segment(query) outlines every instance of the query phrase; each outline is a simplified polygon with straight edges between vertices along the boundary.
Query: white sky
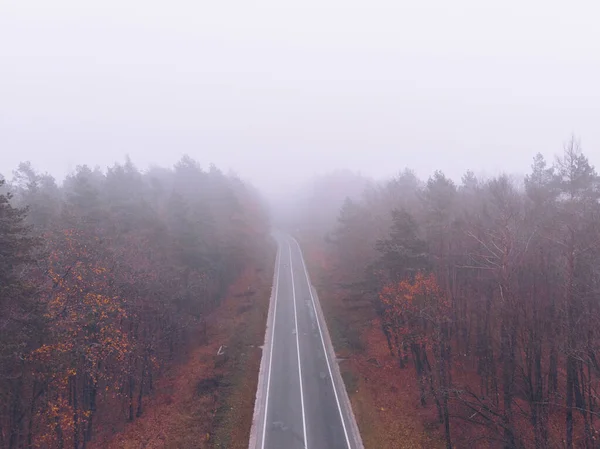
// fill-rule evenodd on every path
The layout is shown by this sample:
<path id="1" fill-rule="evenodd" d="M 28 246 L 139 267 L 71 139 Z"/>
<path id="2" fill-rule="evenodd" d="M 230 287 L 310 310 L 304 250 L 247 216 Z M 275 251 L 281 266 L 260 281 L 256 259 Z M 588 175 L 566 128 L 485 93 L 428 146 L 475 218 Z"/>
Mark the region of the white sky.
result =
<path id="1" fill-rule="evenodd" d="M 593 164 L 600 165 L 600 4 L 594 1 L 512 0 L 393 0 L 211 0 L 181 1 L 121 0 L 0 0 L 0 171 L 6 175 L 22 160 L 31 160 L 37 168 L 61 177 L 78 163 L 107 166 L 129 154 L 142 169 L 151 163 L 170 165 L 186 152 L 206 166 L 210 161 L 225 169 L 231 168 L 265 189 L 274 190 L 312 174 L 347 167 L 376 177 L 391 174 L 408 165 L 424 178 L 438 167 L 456 179 L 468 168 L 492 174 L 502 170 L 525 173 L 536 151 L 551 157 L 574 131 Z"/>

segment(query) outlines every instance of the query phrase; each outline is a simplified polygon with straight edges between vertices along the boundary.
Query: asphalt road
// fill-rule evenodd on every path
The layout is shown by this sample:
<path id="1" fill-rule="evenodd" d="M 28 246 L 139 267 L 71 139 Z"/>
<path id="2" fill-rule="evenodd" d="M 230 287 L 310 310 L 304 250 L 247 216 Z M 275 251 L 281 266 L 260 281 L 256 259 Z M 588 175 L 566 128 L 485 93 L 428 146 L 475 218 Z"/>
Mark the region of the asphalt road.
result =
<path id="1" fill-rule="evenodd" d="M 279 248 L 277 257 L 272 295 L 260 373 L 250 445 L 250 449 L 363 449 L 362 444 L 344 385 L 342 381 L 316 292 L 312 289 L 301 250 L 297 242 L 288 235 L 277 235 Z"/>

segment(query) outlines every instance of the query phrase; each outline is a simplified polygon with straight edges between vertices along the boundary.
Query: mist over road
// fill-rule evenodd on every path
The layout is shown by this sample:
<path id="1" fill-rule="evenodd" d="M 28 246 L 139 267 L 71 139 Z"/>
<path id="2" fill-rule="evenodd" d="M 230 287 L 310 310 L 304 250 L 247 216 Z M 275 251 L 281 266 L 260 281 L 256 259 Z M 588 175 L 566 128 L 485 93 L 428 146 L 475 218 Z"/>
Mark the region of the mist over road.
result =
<path id="1" fill-rule="evenodd" d="M 286 235 L 277 235 L 278 249 L 272 297 L 258 388 L 255 415 L 250 442 L 250 449 L 362 449 L 362 444 L 348 398 L 336 363 L 335 356 L 316 294 L 312 288 L 301 250 L 296 240 Z"/>

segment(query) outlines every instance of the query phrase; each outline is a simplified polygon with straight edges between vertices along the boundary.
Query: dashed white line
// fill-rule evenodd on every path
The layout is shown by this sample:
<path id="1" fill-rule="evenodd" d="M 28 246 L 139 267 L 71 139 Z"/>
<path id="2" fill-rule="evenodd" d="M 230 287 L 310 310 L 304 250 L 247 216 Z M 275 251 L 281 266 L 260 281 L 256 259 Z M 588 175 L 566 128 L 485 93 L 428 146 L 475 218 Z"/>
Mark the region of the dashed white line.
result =
<path id="1" fill-rule="evenodd" d="M 272 366 L 272 359 L 273 353 L 275 325 L 277 306 L 278 293 L 279 279 L 280 261 L 281 255 L 281 247 L 279 247 L 277 259 L 277 270 L 275 288 L 275 298 L 273 314 L 273 319 L 271 325 L 271 343 L 269 359 L 269 368 L 267 380 L 267 385 L 265 407 L 262 438 L 261 448 L 264 449 L 265 447 L 265 442 L 267 423 L 270 385 Z"/>
<path id="2" fill-rule="evenodd" d="M 302 373 L 300 355 L 299 337 L 299 333 L 297 315 L 296 298 L 295 291 L 293 270 L 292 259 L 292 252 L 290 243 L 288 241 L 288 246 L 290 254 L 290 267 L 292 287 L 293 298 L 294 308 L 294 315 L 295 323 L 298 361 L 299 378 L 300 382 L 301 403 L 303 423 L 304 448 L 307 449 L 308 445 L 305 414 L 304 399 L 303 390 Z"/>
<path id="3" fill-rule="evenodd" d="M 325 356 L 334 393 L 343 428 L 348 448 L 351 449 L 351 445 L 341 407 L 332 371 L 329 360 L 328 354 L 324 340 L 319 318 L 317 313 L 311 285 L 301 249 L 299 244 L 296 239 L 293 239 L 298 248 L 304 270 L 314 311 L 317 318 L 317 323 Z M 290 248 L 290 265 L 291 263 L 291 246 Z"/>

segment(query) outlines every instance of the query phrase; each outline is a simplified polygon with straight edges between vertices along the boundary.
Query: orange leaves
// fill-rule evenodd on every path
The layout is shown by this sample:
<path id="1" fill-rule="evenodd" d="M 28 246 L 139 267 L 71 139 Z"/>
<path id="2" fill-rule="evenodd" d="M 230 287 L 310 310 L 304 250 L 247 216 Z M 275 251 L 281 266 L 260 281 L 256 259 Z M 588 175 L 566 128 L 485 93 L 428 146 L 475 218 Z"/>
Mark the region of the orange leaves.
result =
<path id="1" fill-rule="evenodd" d="M 17 398 L 8 406 L 0 399 L 0 439 L 17 429 L 17 445 L 23 445 L 21 423 L 28 422 L 32 447 L 78 447 L 93 434 L 92 412 L 107 406 L 107 398 L 118 397 L 127 402 L 129 419 L 142 412 L 142 398 L 148 393 L 161 365 L 174 363 L 187 349 L 189 337 L 199 330 L 206 339 L 207 314 L 218 305 L 227 284 L 248 264 L 263 257 L 269 232 L 268 221 L 259 196 L 239 180 L 213 171 L 204 173 L 192 160 L 183 162 L 176 170 L 141 175 L 130 163 L 112 168 L 105 174 L 82 166 L 59 187 L 54 185 L 51 207 L 46 204 L 48 190 L 45 185 L 30 190 L 19 201 L 32 199 L 31 222 L 37 224 L 32 233 L 41 232 L 40 238 L 30 238 L 24 222 L 25 210 L 2 208 L 15 219 L 6 222 L 8 234 L 15 234 L 16 241 L 10 240 L 9 278 L 11 289 L 6 290 L 10 306 L 0 310 L 0 329 L 10 325 L 2 336 L 4 352 L 0 356 L 0 379 L 12 379 L 3 383 L 0 397 Z M 9 197 L 0 195 L 0 202 L 7 206 Z M 8 282 L 0 282 L 0 291 L 4 289 Z M 39 251 L 29 253 L 39 242 Z"/>
<path id="2" fill-rule="evenodd" d="M 443 292 L 439 286 L 435 275 L 418 272 L 413 280 L 406 279 L 394 284 L 388 284 L 383 287 L 379 295 L 380 301 L 384 308 L 384 320 L 391 331 L 405 343 L 413 343 L 417 342 L 427 345 L 433 340 L 428 335 L 438 329 L 442 322 L 448 319 L 449 309 L 448 302 Z"/>
<path id="3" fill-rule="evenodd" d="M 71 403 L 63 401 L 73 396 L 73 389 L 83 391 L 85 382 L 95 384 L 101 380 L 102 390 L 118 392 L 124 378 L 129 375 L 129 360 L 135 349 L 131 333 L 126 301 L 115 287 L 113 275 L 108 267 L 113 261 L 103 247 L 94 246 L 93 233 L 72 229 L 47 235 L 47 241 L 52 248 L 46 270 L 49 281 L 44 293 L 46 306 L 45 317 L 49 325 L 47 342 L 29 355 L 32 361 L 45 369 L 39 376 L 45 376 L 49 390 L 55 391 L 55 396 L 47 399 L 57 417 L 73 416 Z M 79 410 L 80 419 L 85 420 L 86 410 Z M 73 422 L 61 422 L 64 431 Z"/>
<path id="4" fill-rule="evenodd" d="M 389 307 L 390 310 L 401 313 L 410 311 L 415 312 L 419 310 L 423 311 L 434 308 L 445 303 L 444 296 L 438 284 L 434 274 L 426 275 L 420 272 L 416 274 L 414 281 L 404 280 L 396 284 L 388 284 L 382 290 L 379 296 L 382 303 Z"/>

